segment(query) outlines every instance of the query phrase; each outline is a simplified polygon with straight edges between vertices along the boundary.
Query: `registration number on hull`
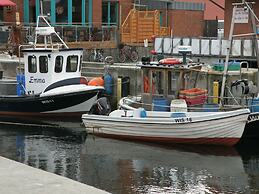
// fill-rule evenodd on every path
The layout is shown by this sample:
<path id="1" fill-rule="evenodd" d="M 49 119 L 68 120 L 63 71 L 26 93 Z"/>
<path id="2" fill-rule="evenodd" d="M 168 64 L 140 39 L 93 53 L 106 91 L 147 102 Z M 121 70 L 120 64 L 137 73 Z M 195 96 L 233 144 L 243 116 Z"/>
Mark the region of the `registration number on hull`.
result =
<path id="1" fill-rule="evenodd" d="M 54 100 L 50 99 L 52 100 L 47 100 L 41 101 L 43 105 L 44 104 L 54 103 Z"/>
<path id="2" fill-rule="evenodd" d="M 180 118 L 176 118 L 173 120 L 177 123 L 187 123 L 192 122 L 192 118 L 190 117 L 184 117 Z"/>
<path id="3" fill-rule="evenodd" d="M 259 121 L 259 115 L 257 114 L 251 114 L 253 115 L 249 115 L 247 122 L 248 123 L 252 122 Z"/>

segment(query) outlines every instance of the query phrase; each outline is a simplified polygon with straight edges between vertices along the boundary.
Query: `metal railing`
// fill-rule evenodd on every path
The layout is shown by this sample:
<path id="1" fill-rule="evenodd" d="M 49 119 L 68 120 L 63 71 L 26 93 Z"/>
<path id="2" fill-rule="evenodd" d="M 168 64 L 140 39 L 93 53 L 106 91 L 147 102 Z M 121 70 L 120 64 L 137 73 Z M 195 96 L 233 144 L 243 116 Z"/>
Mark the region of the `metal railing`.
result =
<path id="1" fill-rule="evenodd" d="M 74 26 L 58 25 L 54 27 L 56 31 L 63 40 L 67 42 L 72 42 L 93 41 L 117 41 L 117 26 L 102 26 L 98 27 L 86 26 L 82 26 L 76 25 Z M 22 39 L 24 43 L 27 43 L 35 39 L 34 38 L 35 25 L 31 25 L 29 26 L 24 26 L 22 29 Z"/>
<path id="2" fill-rule="evenodd" d="M 192 56 L 210 56 L 225 57 L 227 52 L 227 44 L 228 40 L 221 38 L 212 38 L 204 37 L 200 38 L 196 37 L 156 37 L 154 44 L 154 48 L 157 54 L 158 53 L 178 55 L 178 45 L 187 45 L 192 47 Z M 254 43 L 252 39 L 246 38 L 235 38 L 232 44 L 231 53 L 230 53 L 232 57 L 240 58 L 241 57 L 246 58 L 250 58 L 255 57 L 254 48 Z"/>

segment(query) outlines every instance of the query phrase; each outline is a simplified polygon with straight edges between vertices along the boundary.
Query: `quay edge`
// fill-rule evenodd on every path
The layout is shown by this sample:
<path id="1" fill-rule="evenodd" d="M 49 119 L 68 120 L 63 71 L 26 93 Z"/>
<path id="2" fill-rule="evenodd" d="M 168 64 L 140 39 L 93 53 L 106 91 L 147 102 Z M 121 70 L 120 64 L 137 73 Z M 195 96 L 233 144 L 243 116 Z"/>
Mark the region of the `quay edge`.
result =
<path id="1" fill-rule="evenodd" d="M 79 194 L 110 194 L 107 192 L 82 183 L 54 174 L 38 169 L 28 166 L 27 165 L 10 160 L 0 156 L 0 183 L 1 187 L 0 189 L 0 193 L 12 194 L 23 193 L 30 194 L 45 193 L 66 194 L 70 194 L 74 193 Z"/>

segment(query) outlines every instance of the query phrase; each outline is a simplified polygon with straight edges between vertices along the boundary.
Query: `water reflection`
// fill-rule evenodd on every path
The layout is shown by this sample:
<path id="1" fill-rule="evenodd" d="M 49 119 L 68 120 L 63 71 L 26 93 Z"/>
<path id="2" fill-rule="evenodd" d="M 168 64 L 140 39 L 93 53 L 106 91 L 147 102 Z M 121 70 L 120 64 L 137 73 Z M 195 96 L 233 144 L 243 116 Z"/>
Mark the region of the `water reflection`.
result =
<path id="1" fill-rule="evenodd" d="M 254 193 L 259 192 L 259 153 L 256 149 L 258 145 L 257 141 L 249 145 L 239 145 L 235 148 L 208 146 L 186 146 L 180 145 L 166 146 L 162 146 L 121 141 L 90 136 L 86 136 L 84 131 L 77 132 L 64 130 L 42 129 L 30 129 L 18 127 L 12 128 L 0 128 L 0 152 L 2 156 L 19 161 L 34 167 L 65 176 L 70 178 L 108 191 L 112 193 Z"/>

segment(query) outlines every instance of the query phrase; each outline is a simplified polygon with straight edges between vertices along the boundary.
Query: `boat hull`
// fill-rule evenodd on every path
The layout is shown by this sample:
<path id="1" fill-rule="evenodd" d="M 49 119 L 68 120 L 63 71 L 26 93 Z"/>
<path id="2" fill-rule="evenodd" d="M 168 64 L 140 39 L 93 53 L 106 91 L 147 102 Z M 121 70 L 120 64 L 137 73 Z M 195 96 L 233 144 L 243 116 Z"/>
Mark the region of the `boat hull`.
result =
<path id="1" fill-rule="evenodd" d="M 242 137 L 242 138 L 246 139 L 247 138 L 258 138 L 259 136 L 259 112 L 249 113 L 247 124 L 246 124 L 244 133 Z"/>
<path id="2" fill-rule="evenodd" d="M 248 115 L 248 112 L 237 111 L 237 115 L 234 110 L 232 114 L 228 114 L 220 118 L 200 120 L 190 122 L 176 123 L 174 119 L 170 118 L 166 119 L 162 118 L 154 119 L 149 119 L 119 118 L 104 116 L 93 116 L 84 114 L 82 118 L 88 133 L 92 133 L 96 135 L 107 137 L 111 137 L 123 139 L 131 139 L 155 142 L 170 143 L 210 144 L 215 145 L 224 145 L 231 146 L 237 143 L 242 136 Z"/>
<path id="3" fill-rule="evenodd" d="M 80 118 L 81 114 L 88 112 L 94 103 L 97 99 L 98 95 L 102 90 L 96 89 L 97 90 L 92 90 L 76 92 L 55 95 L 49 96 L 26 96 L 22 97 L 14 96 L 13 97 L 9 96 L 4 96 L 0 97 L 0 116 L 17 116 L 46 117 L 60 116 L 61 117 L 67 116 L 71 117 L 75 116 Z"/>

